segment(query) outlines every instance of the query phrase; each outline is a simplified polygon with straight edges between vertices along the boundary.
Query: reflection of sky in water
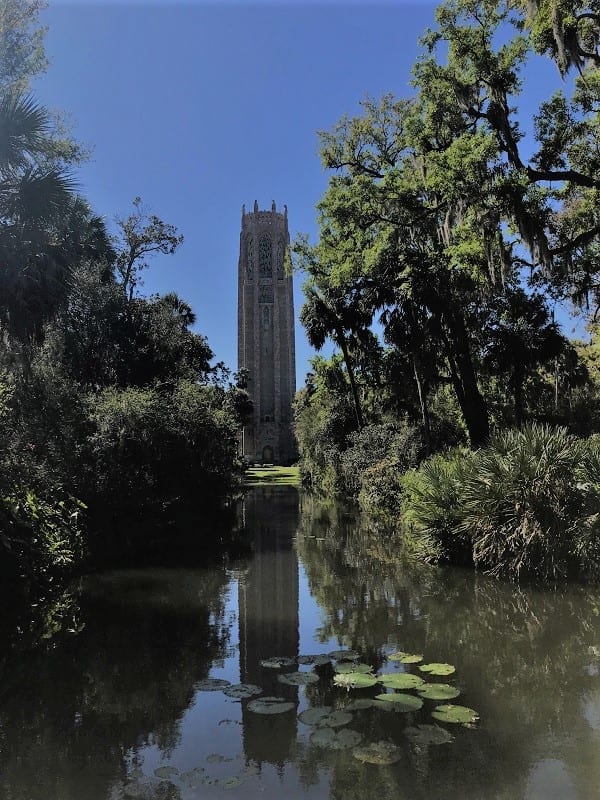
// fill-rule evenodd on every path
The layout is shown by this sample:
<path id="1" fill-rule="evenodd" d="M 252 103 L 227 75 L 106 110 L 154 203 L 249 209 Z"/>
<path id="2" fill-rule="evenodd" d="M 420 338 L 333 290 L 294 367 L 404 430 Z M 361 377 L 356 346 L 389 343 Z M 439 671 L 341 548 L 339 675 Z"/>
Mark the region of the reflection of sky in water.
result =
<path id="1" fill-rule="evenodd" d="M 579 797 L 563 763 L 555 759 L 545 759 L 534 765 L 530 774 L 527 787 L 527 800 L 574 800 Z"/>

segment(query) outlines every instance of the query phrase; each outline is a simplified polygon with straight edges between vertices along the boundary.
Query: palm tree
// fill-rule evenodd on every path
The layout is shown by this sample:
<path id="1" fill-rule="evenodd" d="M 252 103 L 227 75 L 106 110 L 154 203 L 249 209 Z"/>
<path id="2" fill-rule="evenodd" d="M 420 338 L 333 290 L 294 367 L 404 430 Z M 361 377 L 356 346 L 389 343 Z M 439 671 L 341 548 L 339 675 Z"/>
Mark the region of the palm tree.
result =
<path id="1" fill-rule="evenodd" d="M 52 161 L 49 143 L 49 119 L 47 111 L 27 95 L 5 93 L 0 96 L 0 320 L 13 336 L 25 340 L 38 333 L 43 322 L 65 296 L 67 271 L 57 232 L 73 202 L 75 184 L 67 171 Z"/>

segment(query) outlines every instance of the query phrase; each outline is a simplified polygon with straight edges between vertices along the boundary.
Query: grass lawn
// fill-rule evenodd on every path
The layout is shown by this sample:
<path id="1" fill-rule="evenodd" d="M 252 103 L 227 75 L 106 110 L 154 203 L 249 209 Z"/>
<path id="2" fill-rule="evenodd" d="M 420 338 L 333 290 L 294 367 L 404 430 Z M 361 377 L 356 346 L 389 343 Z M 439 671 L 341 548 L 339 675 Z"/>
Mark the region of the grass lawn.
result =
<path id="1" fill-rule="evenodd" d="M 245 473 L 244 482 L 246 486 L 265 486 L 267 485 L 300 487 L 300 475 L 298 467 L 266 466 L 248 468 Z"/>

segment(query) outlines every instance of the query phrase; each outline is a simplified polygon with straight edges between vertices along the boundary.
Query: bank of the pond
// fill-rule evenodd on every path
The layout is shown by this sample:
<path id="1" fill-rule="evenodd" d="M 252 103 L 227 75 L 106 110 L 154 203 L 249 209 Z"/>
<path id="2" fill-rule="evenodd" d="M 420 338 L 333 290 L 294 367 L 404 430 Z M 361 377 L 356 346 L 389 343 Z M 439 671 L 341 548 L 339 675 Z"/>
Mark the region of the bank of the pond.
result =
<path id="1" fill-rule="evenodd" d="M 296 466 L 287 467 L 272 465 L 265 465 L 258 467 L 251 467 L 246 470 L 244 474 L 244 485 L 249 488 L 268 485 L 279 486 L 290 486 L 299 488 L 301 484 L 300 469 Z"/>

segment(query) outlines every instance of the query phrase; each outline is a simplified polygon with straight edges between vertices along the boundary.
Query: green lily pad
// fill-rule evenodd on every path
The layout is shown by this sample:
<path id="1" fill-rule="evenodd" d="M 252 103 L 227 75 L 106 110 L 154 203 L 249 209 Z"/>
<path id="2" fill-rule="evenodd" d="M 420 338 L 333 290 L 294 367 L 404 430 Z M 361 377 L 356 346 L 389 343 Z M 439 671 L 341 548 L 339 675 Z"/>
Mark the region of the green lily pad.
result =
<path id="1" fill-rule="evenodd" d="M 473 724 L 479 720 L 479 716 L 477 712 L 470 708 L 462 706 L 449 704 L 445 704 L 436 707 L 432 714 L 435 719 L 443 722 L 461 724 Z"/>
<path id="2" fill-rule="evenodd" d="M 315 706 L 304 710 L 298 715 L 298 719 L 303 723 L 310 726 L 315 726 L 320 725 L 323 719 L 330 715 L 332 708 L 331 706 L 323 706 L 319 707 Z"/>
<path id="3" fill-rule="evenodd" d="M 428 664 L 420 665 L 419 670 L 428 674 L 439 676 L 445 676 L 455 673 L 455 668 L 453 665 L 445 663 L 430 663 Z"/>
<path id="4" fill-rule="evenodd" d="M 391 661 L 395 661 L 406 664 L 415 664 L 420 662 L 424 659 L 422 654 L 412 654 L 400 651 L 391 654 L 387 656 L 387 659 Z"/>
<path id="5" fill-rule="evenodd" d="M 137 798 L 143 799 L 148 796 L 149 786 L 150 785 L 142 783 L 137 780 L 127 782 L 123 787 L 123 790 L 125 797 L 138 799 Z"/>
<path id="6" fill-rule="evenodd" d="M 328 655 L 324 654 L 314 654 L 310 655 L 302 655 L 298 656 L 297 661 L 298 665 L 309 665 L 322 666 L 326 664 L 330 663 L 331 660 Z"/>
<path id="7" fill-rule="evenodd" d="M 238 684 L 234 685 L 231 685 L 225 688 L 222 692 L 227 696 L 236 699 L 243 699 L 258 695 L 262 693 L 263 689 L 257 685 L 251 684 Z"/>
<path id="8" fill-rule="evenodd" d="M 375 676 L 371 674 L 357 673 L 351 672 L 353 673 L 336 674 L 333 679 L 335 684 L 348 690 L 353 689 L 362 689 L 374 686 L 378 682 Z"/>
<path id="9" fill-rule="evenodd" d="M 196 689 L 199 691 L 219 691 L 230 685 L 229 681 L 222 679 L 212 678 L 208 678 L 198 682 L 196 685 Z"/>
<path id="10" fill-rule="evenodd" d="M 154 775 L 159 778 L 163 778 L 167 779 L 175 776 L 179 774 L 179 770 L 175 767 L 171 766 L 164 766 L 158 768 L 154 770 Z"/>
<path id="11" fill-rule="evenodd" d="M 401 692 L 378 694 L 375 699 L 374 705 L 379 708 L 385 708 L 387 711 L 389 706 L 391 710 L 403 712 L 418 711 L 423 705 L 423 699 Z"/>
<path id="12" fill-rule="evenodd" d="M 268 715 L 284 713 L 294 709 L 294 703 L 287 701 L 283 698 L 267 696 L 249 701 L 248 705 L 248 709 L 256 713 Z"/>
<path id="13" fill-rule="evenodd" d="M 314 683 L 319 682 L 319 676 L 312 672 L 292 672 L 277 675 L 277 680 L 284 684 L 294 686 L 303 686 Z"/>
<path id="14" fill-rule="evenodd" d="M 437 745 L 454 742 L 454 736 L 444 729 L 436 725 L 422 724 L 414 727 L 409 727 L 404 730 L 404 733 L 412 744 L 418 747 L 424 747 L 430 745 Z"/>
<path id="15" fill-rule="evenodd" d="M 417 688 L 417 691 L 420 696 L 426 699 L 435 700 L 448 700 L 453 699 L 459 696 L 460 690 L 455 687 L 448 684 L 438 683 L 427 683 L 422 686 Z"/>
<path id="16" fill-rule="evenodd" d="M 334 727 L 340 727 L 349 724 L 352 720 L 352 714 L 343 710 L 334 710 L 318 724 L 321 726 Z"/>
<path id="17" fill-rule="evenodd" d="M 338 661 L 348 660 L 351 661 L 356 660 L 360 657 L 358 653 L 354 651 L 349 649 L 350 650 L 342 650 L 332 651 L 328 653 L 328 658 Z"/>
<path id="18" fill-rule="evenodd" d="M 378 681 L 388 688 L 399 689 L 414 689 L 422 685 L 426 682 L 418 676 L 411 673 L 401 672 L 396 673 L 391 673 L 383 674 L 378 676 Z"/>
<path id="19" fill-rule="evenodd" d="M 220 763 L 229 762 L 233 760 L 233 758 L 224 756 L 224 755 L 216 753 L 210 753 L 206 758 L 207 763 Z"/>
<path id="20" fill-rule="evenodd" d="M 402 757 L 402 752 L 400 748 L 389 742 L 383 741 L 371 743 L 367 745 L 358 747 L 353 750 L 353 757 L 364 763 L 383 765 L 388 765 L 399 761 Z"/>
<path id="21" fill-rule="evenodd" d="M 353 700 L 349 703 L 343 706 L 343 710 L 350 712 L 355 711 L 364 710 L 373 706 L 372 700 L 369 698 L 358 698 Z"/>
<path id="22" fill-rule="evenodd" d="M 336 750 L 348 749 L 356 746 L 360 744 L 363 738 L 361 734 L 356 731 L 345 729 L 337 731 L 330 728 L 325 727 L 317 728 L 311 735 L 310 740 L 312 744 L 321 747 Z"/>
<path id="23" fill-rule="evenodd" d="M 279 669 L 285 666 L 292 666 L 296 663 L 295 659 L 290 658 L 286 657 L 276 657 L 274 656 L 260 661 L 260 665 L 265 668 L 275 669 Z"/>
<path id="24" fill-rule="evenodd" d="M 351 662 L 342 662 L 335 665 L 334 669 L 337 674 L 345 674 L 353 672 L 360 673 L 373 673 L 373 667 L 365 663 Z"/>

